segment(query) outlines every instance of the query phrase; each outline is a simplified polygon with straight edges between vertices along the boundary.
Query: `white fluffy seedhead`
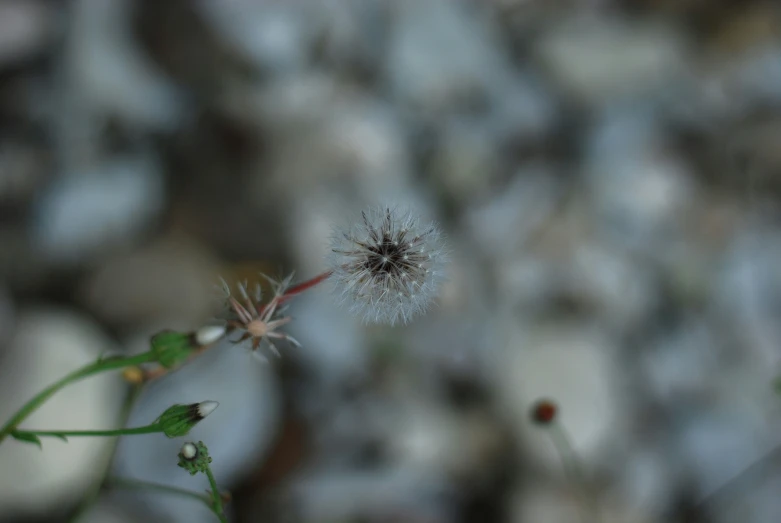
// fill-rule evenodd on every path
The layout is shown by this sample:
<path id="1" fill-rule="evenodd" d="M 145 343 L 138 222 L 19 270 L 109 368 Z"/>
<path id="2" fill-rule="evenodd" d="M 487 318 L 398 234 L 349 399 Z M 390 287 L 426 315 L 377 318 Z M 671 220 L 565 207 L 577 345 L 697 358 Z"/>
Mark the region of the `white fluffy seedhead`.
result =
<path id="1" fill-rule="evenodd" d="M 446 259 L 446 255 L 439 230 L 435 224 L 421 224 L 417 218 L 408 212 L 388 207 L 379 207 L 363 212 L 361 222 L 345 230 L 336 230 L 332 236 L 331 249 L 334 256 L 332 262 L 333 280 L 340 299 L 354 313 L 361 315 L 365 322 L 394 324 L 398 322 L 406 323 L 415 316 L 424 312 L 438 292 L 444 274 L 443 270 Z"/>

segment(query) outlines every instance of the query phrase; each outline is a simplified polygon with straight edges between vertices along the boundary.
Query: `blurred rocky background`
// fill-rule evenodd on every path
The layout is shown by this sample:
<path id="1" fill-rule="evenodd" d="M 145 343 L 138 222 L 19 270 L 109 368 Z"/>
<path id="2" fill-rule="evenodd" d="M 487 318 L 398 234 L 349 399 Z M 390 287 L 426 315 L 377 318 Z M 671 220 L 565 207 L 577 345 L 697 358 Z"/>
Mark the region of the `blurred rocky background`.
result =
<path id="1" fill-rule="evenodd" d="M 324 287 L 293 301 L 291 332 L 304 344 L 263 365 L 229 342 L 146 389 L 131 414 L 131 425 L 147 424 L 172 403 L 218 400 L 220 408 L 190 434 L 209 445 L 218 482 L 232 492 L 231 521 L 275 523 L 563 523 L 587 521 L 596 505 L 599 523 L 777 523 L 781 518 L 781 399 L 772 386 L 781 368 L 781 2 L 756 0 L 0 0 L 0 418 L 4 419 L 45 385 L 102 354 L 145 351 L 150 335 L 164 328 L 195 329 L 216 314 L 213 287 L 218 279 L 295 272 L 300 280 L 321 272 L 331 226 L 378 200 L 413 205 L 441 222 L 453 254 L 449 278 L 434 310 L 406 327 L 367 327 L 337 307 Z M 110 443 L 97 439 L 45 440 L 43 450 L 9 440 L 0 447 L 0 522 L 68 521 L 104 474 Z M 26 424 L 39 429 L 109 428 L 117 424 L 127 384 L 114 373 L 65 389 Z M 198 503 L 165 495 L 115 490 L 102 492 L 79 521 L 95 523 L 214 521 Z M 121 439 L 110 473 L 203 491 L 209 484 L 176 468 L 179 441 L 152 435 Z M 553 398 L 582 469 L 581 481 L 567 476 L 548 432 L 532 423 L 528 410 L 539 397 Z"/>

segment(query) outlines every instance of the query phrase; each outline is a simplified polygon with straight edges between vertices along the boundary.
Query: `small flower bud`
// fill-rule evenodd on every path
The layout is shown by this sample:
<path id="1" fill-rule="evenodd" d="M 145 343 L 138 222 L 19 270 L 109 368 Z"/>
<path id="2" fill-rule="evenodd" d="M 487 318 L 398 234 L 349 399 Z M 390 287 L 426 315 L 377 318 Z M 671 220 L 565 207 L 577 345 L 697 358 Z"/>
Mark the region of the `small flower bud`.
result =
<path id="1" fill-rule="evenodd" d="M 226 334 L 226 327 L 219 325 L 208 325 L 210 326 L 205 326 L 199 329 L 195 332 L 195 341 L 197 345 L 202 346 L 209 345 L 216 342 Z"/>
<path id="2" fill-rule="evenodd" d="M 144 380 L 144 374 L 141 368 L 136 366 L 132 366 L 125 369 L 122 373 L 122 375 L 126 382 L 130 383 L 132 385 L 140 385 Z"/>
<path id="3" fill-rule="evenodd" d="M 183 445 L 181 451 L 181 455 L 184 459 L 188 460 L 192 460 L 196 456 L 197 452 L 197 447 L 193 443 L 189 442 Z"/>
<path id="4" fill-rule="evenodd" d="M 548 425 L 554 421 L 558 411 L 558 407 L 553 401 L 545 399 L 541 399 L 534 404 L 531 411 L 531 417 L 534 422 L 540 425 Z"/>
<path id="5" fill-rule="evenodd" d="M 163 331 L 153 336 L 151 342 L 151 350 L 155 355 L 158 363 L 165 368 L 173 368 L 184 362 L 191 354 L 195 348 L 193 337 L 189 334 L 172 331 Z"/>
<path id="6" fill-rule="evenodd" d="M 167 437 L 172 438 L 184 436 L 198 423 L 217 408 L 218 403 L 214 401 L 206 401 L 204 402 L 186 405 L 175 405 L 166 410 L 160 417 L 158 421 Z"/>
<path id="7" fill-rule="evenodd" d="M 178 466 L 188 471 L 192 476 L 200 472 L 206 472 L 212 459 L 208 454 L 208 450 L 201 440 L 197 444 L 190 442 L 185 443 L 182 447 L 178 455 L 179 459 Z"/>
<path id="8" fill-rule="evenodd" d="M 219 406 L 219 403 L 215 401 L 205 401 L 198 404 L 198 412 L 202 420 L 212 412 Z"/>

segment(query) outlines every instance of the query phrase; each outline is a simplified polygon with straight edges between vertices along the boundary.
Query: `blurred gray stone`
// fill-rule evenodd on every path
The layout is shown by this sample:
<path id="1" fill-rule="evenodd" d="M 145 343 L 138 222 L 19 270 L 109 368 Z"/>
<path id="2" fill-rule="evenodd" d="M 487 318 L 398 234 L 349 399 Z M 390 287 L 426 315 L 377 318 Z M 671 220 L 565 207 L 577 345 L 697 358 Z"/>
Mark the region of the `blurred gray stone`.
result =
<path id="1" fill-rule="evenodd" d="M 599 463 L 603 452 L 623 436 L 630 414 L 627 409 L 631 391 L 621 389 L 619 364 L 616 360 L 617 348 L 609 336 L 597 329 L 583 325 L 558 323 L 552 325 L 533 327 L 521 324 L 505 326 L 506 340 L 501 350 L 496 352 L 492 359 L 499 403 L 525 444 L 525 453 L 539 466 L 561 477 L 561 463 L 547 433 L 536 426 L 530 415 L 531 406 L 539 399 L 550 399 L 559 406 L 558 420 L 565 427 L 574 448 L 587 470 Z"/>
<path id="2" fill-rule="evenodd" d="M 314 471 L 303 475 L 292 487 L 292 497 L 296 508 L 295 512 L 303 521 L 338 520 L 350 519 L 363 515 L 386 516 L 390 514 L 397 515 L 405 521 L 429 521 L 433 523 L 452 521 L 453 514 L 437 501 L 447 492 L 447 488 L 438 477 L 417 469 L 410 469 L 406 467 L 390 467 L 381 471 L 329 472 Z"/>
<path id="3" fill-rule="evenodd" d="M 74 370 L 95 361 L 99 356 L 117 349 L 96 324 L 87 318 L 67 310 L 40 308 L 21 311 L 13 339 L 0 367 L 0 420 L 6 420 L 21 406 L 44 388 Z M 43 438 L 43 452 L 36 446 L 7 439 L 0 449 L 0 509 L 7 516 L 19 513 L 42 515 L 76 501 L 102 476 L 106 452 L 111 444 L 107 438 L 72 438 L 66 443 L 56 438 Z M 21 425 L 21 429 L 58 430 L 113 429 L 118 421 L 123 387 L 122 379 L 114 373 L 105 373 L 66 387 L 46 402 Z"/>
<path id="4" fill-rule="evenodd" d="M 735 235 L 718 264 L 713 283 L 713 296 L 709 303 L 715 314 L 730 326 L 735 340 L 740 343 L 742 356 L 749 361 L 754 360 L 771 373 L 778 370 L 781 359 L 778 349 L 781 333 L 777 320 L 777 313 L 781 297 L 781 271 L 777 262 L 781 253 L 781 235 L 765 226 L 757 225 L 753 230 L 749 229 Z"/>
<path id="5" fill-rule="evenodd" d="M 571 264 L 567 267 L 565 279 L 566 283 L 565 291 L 590 307 L 595 317 L 600 319 L 602 324 L 617 333 L 629 333 L 646 319 L 658 303 L 658 290 L 651 270 L 641 264 L 641 260 L 633 259 L 627 254 L 594 240 L 575 247 Z"/>
<path id="6" fill-rule="evenodd" d="M 732 498 L 737 505 L 749 509 L 747 515 L 753 511 L 745 501 L 752 499 L 757 500 L 751 493 L 763 486 L 764 481 L 773 477 L 767 478 L 767 474 L 745 478 L 735 483 L 730 483 L 749 467 L 764 458 L 781 443 L 778 433 L 779 422 L 768 423 L 751 412 L 721 406 L 714 409 L 704 408 L 688 412 L 689 416 L 676 432 L 676 450 L 680 460 L 688 467 L 696 482 L 697 493 L 712 508 L 730 501 L 729 492 L 722 492 L 725 499 L 719 499 L 719 488 L 729 485 L 738 495 Z M 763 505 L 755 507 L 759 513 L 770 508 L 778 514 L 777 499 L 767 498 Z M 750 521 L 760 521 L 749 516 Z M 725 519 L 721 521 L 735 521 L 732 519 Z"/>
<path id="7" fill-rule="evenodd" d="M 77 0 L 72 6 L 61 60 L 57 62 L 55 81 L 56 95 L 49 93 L 40 97 L 39 105 L 47 106 L 46 111 L 54 142 L 55 154 L 64 169 L 82 169 L 102 160 L 105 147 L 105 126 L 113 117 L 127 128 L 170 132 L 180 124 L 187 108 L 181 93 L 142 51 L 134 39 L 132 31 L 132 2 L 125 0 Z"/>
<path id="8" fill-rule="evenodd" d="M 636 514 L 661 518 L 669 509 L 678 491 L 687 486 L 686 469 L 678 461 L 668 439 L 656 434 L 646 433 L 631 441 L 627 441 L 623 452 L 615 452 L 613 461 L 608 463 L 614 479 L 606 497 L 619 500 Z M 643 443 L 643 439 L 650 439 L 651 443 Z"/>
<path id="9" fill-rule="evenodd" d="M 0 202 L 23 202 L 30 198 L 38 190 L 48 173 L 47 153 L 42 148 L 27 144 L 7 141 L 0 144 Z"/>
<path id="10" fill-rule="evenodd" d="M 109 498 L 100 500 L 88 511 L 84 515 L 79 521 L 86 523 L 137 523 L 138 519 L 133 514 L 119 506 Z M 146 519 L 145 521 L 152 523 L 153 520 Z"/>
<path id="11" fill-rule="evenodd" d="M 54 13 L 49 4 L 36 0 L 7 0 L 0 4 L 0 69 L 17 64 L 45 50 L 47 45 L 51 42 L 56 27 Z"/>
<path id="12" fill-rule="evenodd" d="M 554 130 L 554 125 L 559 115 L 561 101 L 552 96 L 550 86 L 542 82 L 540 74 L 532 69 L 514 68 L 503 78 L 497 78 L 497 82 L 492 91 L 494 101 L 489 116 L 488 123 L 497 142 L 502 143 L 512 143 L 520 147 L 530 144 L 536 144 L 550 138 L 547 134 Z"/>
<path id="13" fill-rule="evenodd" d="M 216 3 L 207 0 L 196 2 L 199 8 L 211 25 L 226 42 L 262 68 L 270 70 L 277 74 L 282 74 L 304 69 L 307 64 L 309 48 L 312 44 L 314 29 L 322 22 L 315 2 L 302 2 L 292 3 L 273 0 L 261 2 L 246 0 L 233 1 L 228 4 Z"/>
<path id="14" fill-rule="evenodd" d="M 574 197 L 566 201 L 552 194 L 548 196 L 532 191 L 523 200 L 511 193 L 495 201 L 497 210 L 500 202 L 505 202 L 509 217 L 514 213 L 521 217 L 528 214 L 529 220 L 515 218 L 510 229 L 500 225 L 502 218 L 495 219 L 493 228 L 487 220 L 482 227 L 487 238 L 495 237 L 494 247 L 485 246 L 485 254 L 495 258 L 496 267 L 493 273 L 496 278 L 497 292 L 504 306 L 534 318 L 549 312 L 562 313 L 561 306 L 569 306 L 571 313 L 596 320 L 600 326 L 616 334 L 629 332 L 644 321 L 657 304 L 658 292 L 654 273 L 643 263 L 643 259 L 601 233 L 600 224 L 590 211 L 588 200 Z M 523 201 L 523 206 L 513 207 L 515 201 Z M 509 230 L 516 230 L 517 234 L 507 234 Z"/>
<path id="15" fill-rule="evenodd" d="M 497 144 L 493 141 L 494 136 L 483 126 L 477 126 L 472 122 L 463 122 L 457 121 L 445 126 L 437 146 L 434 150 L 431 168 L 432 176 L 436 177 L 451 196 L 461 202 L 467 202 L 477 194 L 484 193 L 497 179 L 499 172 Z"/>
<path id="16" fill-rule="evenodd" d="M 600 497 L 596 498 L 585 498 L 591 494 L 584 494 L 578 491 L 576 486 L 570 485 L 550 484 L 537 479 L 527 488 L 519 491 L 512 499 L 510 521 L 520 523 L 530 521 L 542 521 L 554 523 L 569 523 L 598 521 L 602 523 L 672 523 L 678 521 L 671 519 L 640 512 L 627 505 L 623 500 Z"/>
<path id="17" fill-rule="evenodd" d="M 690 67 L 688 56 L 689 51 L 682 36 L 669 26 L 644 22 L 633 22 L 615 17 L 585 14 L 579 16 L 563 17 L 550 24 L 535 46 L 535 54 L 559 86 L 580 102 L 599 105 L 613 102 L 617 99 L 645 97 L 652 96 L 684 78 Z"/>
<path id="18" fill-rule="evenodd" d="M 63 174 L 52 183 L 38 199 L 33 218 L 32 241 L 39 252 L 53 262 L 70 263 L 81 262 L 93 255 L 103 253 L 110 249 L 127 245 L 138 238 L 160 213 L 164 204 L 163 183 L 157 164 L 151 157 L 119 158 L 86 172 Z"/>
<path id="19" fill-rule="evenodd" d="M 481 204 L 473 197 L 469 198 L 470 207 L 466 211 L 471 239 L 478 246 L 485 257 L 509 262 L 521 252 L 534 234 L 544 227 L 546 222 L 556 210 L 556 206 L 562 196 L 561 188 L 554 178 L 554 173 L 542 164 L 519 169 L 508 184 Z M 489 183 L 485 169 L 471 173 L 482 184 Z M 468 188 L 466 193 L 474 193 L 474 188 Z M 461 147 L 454 147 L 460 151 Z"/>
<path id="20" fill-rule="evenodd" d="M 733 57 L 722 57 L 721 67 L 715 70 L 708 78 L 713 86 L 717 86 L 726 96 L 726 101 L 731 105 L 727 108 L 730 114 L 737 116 L 744 114 L 754 108 L 770 106 L 778 106 L 781 101 L 781 48 L 776 41 L 758 47 L 747 52 Z"/>
<path id="21" fill-rule="evenodd" d="M 615 241 L 629 249 L 641 251 L 651 256 L 655 255 L 654 250 L 678 238 L 683 233 L 686 216 L 698 194 L 687 163 L 667 146 L 652 114 L 648 111 L 620 109 L 614 112 L 605 112 L 589 140 L 585 166 L 587 187 L 602 228 Z"/>
<path id="22" fill-rule="evenodd" d="M 510 521 L 520 523 L 526 521 L 549 521 L 553 523 L 566 523 L 575 522 L 583 519 L 584 507 L 572 490 L 574 487 L 550 485 L 544 485 L 538 479 L 531 488 L 519 489 L 511 499 L 510 508 Z"/>
<path id="23" fill-rule="evenodd" d="M 643 381 L 654 399 L 663 404 L 673 405 L 679 403 L 707 401 L 713 397 L 717 385 L 714 377 L 720 373 L 722 363 L 721 359 L 724 355 L 724 344 L 719 342 L 718 335 L 713 326 L 703 321 L 689 320 L 676 330 L 666 332 L 660 339 L 645 350 L 638 359 L 643 372 Z"/>
<path id="24" fill-rule="evenodd" d="M 249 85 L 226 94 L 223 103 L 230 115 L 250 125 L 260 126 L 271 131 L 273 135 L 280 135 L 281 139 L 291 139 L 303 132 L 310 126 L 322 124 L 332 112 L 333 105 L 338 102 L 343 94 L 336 79 L 328 72 L 316 71 L 305 71 L 295 75 L 275 76 L 265 86 Z"/>
<path id="25" fill-rule="evenodd" d="M 315 35 L 318 39 L 315 51 L 320 59 L 336 73 L 355 79 L 360 82 L 372 82 L 381 69 L 389 30 L 390 14 L 393 9 L 393 4 L 382 0 L 331 0 L 324 2 L 315 2 L 322 12 L 323 25 Z"/>
<path id="26" fill-rule="evenodd" d="M 167 321 L 183 325 L 188 329 L 195 329 L 215 315 L 218 311 L 219 302 L 214 288 L 219 282 L 220 266 L 210 253 L 202 246 L 191 240 L 173 237 L 162 239 L 140 250 L 114 257 L 96 269 L 82 285 L 80 291 L 81 298 L 96 316 L 115 325 L 147 324 L 151 322 Z"/>
<path id="27" fill-rule="evenodd" d="M 739 124 L 728 129 L 725 139 L 729 142 L 723 153 L 726 168 L 724 176 L 735 181 L 737 185 L 744 187 L 745 200 L 751 204 L 751 211 L 756 215 L 762 215 L 764 210 L 771 210 L 778 205 L 774 197 L 778 187 L 776 174 L 781 168 L 781 151 L 777 146 L 781 138 L 781 120 L 773 117 L 759 122 Z"/>
<path id="28" fill-rule="evenodd" d="M 184 107 L 181 94 L 154 64 L 143 53 L 134 40 L 132 32 L 132 2 L 125 0 L 78 0 L 75 5 L 64 67 L 64 73 L 70 94 L 78 107 L 83 107 L 87 116 L 104 117 L 108 115 L 115 115 L 128 122 L 152 129 L 163 130 L 173 130 L 181 117 Z"/>
<path id="29" fill-rule="evenodd" d="M 261 200 L 269 194 L 282 194 L 294 201 L 298 198 L 308 199 L 323 195 L 330 198 L 344 197 L 348 199 L 375 200 L 380 194 L 384 200 L 390 200 L 409 189 L 411 170 L 409 150 L 406 146 L 404 128 L 393 107 L 375 97 L 355 92 L 339 90 L 329 79 L 323 77 L 322 82 L 308 83 L 307 76 L 273 87 L 262 97 L 262 111 L 270 115 L 267 121 L 273 153 L 258 160 L 262 163 L 256 169 L 266 172 L 267 176 L 257 178 L 251 189 Z"/>
<path id="30" fill-rule="evenodd" d="M 387 70 L 388 81 L 399 101 L 409 105 L 413 110 L 433 114 L 438 114 L 462 110 L 469 112 L 491 104 L 498 89 L 502 89 L 510 79 L 510 64 L 498 41 L 498 36 L 486 16 L 480 16 L 481 11 L 475 8 L 471 13 L 463 3 L 440 0 L 404 0 L 394 4 Z"/>
<path id="31" fill-rule="evenodd" d="M 781 508 L 776 495 L 781 485 L 781 476 L 776 468 L 766 467 L 760 467 L 760 472 L 738 478 L 733 490 L 708 501 L 703 511 L 716 523 L 732 523 L 738 521 L 777 521 L 781 516 Z"/>
<path id="32" fill-rule="evenodd" d="M 17 314 L 16 305 L 8 289 L 4 283 L 0 282 L 0 347 L 7 347 L 10 343 L 15 330 L 17 327 Z M 3 352 L 0 350 L 0 359 L 1 361 Z"/>
<path id="33" fill-rule="evenodd" d="M 451 412 L 446 405 L 424 404 L 409 397 L 399 403 L 405 407 L 396 417 L 390 427 L 388 452 L 393 462 L 413 468 L 442 474 L 445 478 L 462 479 L 478 477 L 486 473 L 491 465 L 496 463 L 501 453 L 508 451 L 503 446 L 502 435 L 498 425 L 487 412 L 474 412 L 464 415 Z"/>
<path id="34" fill-rule="evenodd" d="M 305 362 L 318 370 L 318 374 L 325 384 L 337 384 L 351 373 L 364 370 L 368 362 L 368 354 L 364 351 L 367 341 L 366 330 L 360 323 L 360 319 L 340 308 L 334 306 L 334 299 L 330 291 L 331 282 L 327 281 L 318 287 L 300 296 L 291 305 L 291 313 L 301 320 L 292 322 L 289 331 L 303 346 L 296 351 Z"/>

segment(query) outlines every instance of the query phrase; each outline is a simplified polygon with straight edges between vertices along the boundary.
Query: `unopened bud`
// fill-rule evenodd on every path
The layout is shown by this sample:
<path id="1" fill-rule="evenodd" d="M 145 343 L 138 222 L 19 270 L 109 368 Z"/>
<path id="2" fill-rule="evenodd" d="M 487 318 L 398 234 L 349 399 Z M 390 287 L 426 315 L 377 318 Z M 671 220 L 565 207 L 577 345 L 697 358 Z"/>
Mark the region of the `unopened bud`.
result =
<path id="1" fill-rule="evenodd" d="M 214 401 L 204 401 L 204 402 L 185 405 L 175 405 L 166 410 L 160 417 L 158 421 L 167 437 L 172 438 L 179 437 L 187 435 L 194 426 L 217 408 L 218 403 Z"/>
<path id="2" fill-rule="evenodd" d="M 205 326 L 197 330 L 194 335 L 196 344 L 200 346 L 209 345 L 216 342 L 226 334 L 226 327 L 219 325 L 208 325 L 210 326 Z"/>
<path id="3" fill-rule="evenodd" d="M 188 471 L 192 476 L 200 472 L 206 472 L 212 459 L 208 454 L 208 450 L 201 440 L 197 444 L 190 442 L 185 443 L 182 447 L 179 453 L 179 459 L 178 466 Z"/>
<path id="4" fill-rule="evenodd" d="M 197 454 L 197 448 L 194 443 L 188 442 L 183 445 L 181 451 L 181 455 L 184 459 L 189 460 L 194 459 Z"/>
<path id="5" fill-rule="evenodd" d="M 537 424 L 543 426 L 551 424 L 555 420 L 558 410 L 556 403 L 548 399 L 539 399 L 533 406 L 530 413 L 533 421 Z"/>
<path id="6" fill-rule="evenodd" d="M 144 380 L 144 374 L 141 368 L 134 366 L 125 369 L 122 373 L 123 378 L 129 383 L 133 385 L 140 385 Z"/>

